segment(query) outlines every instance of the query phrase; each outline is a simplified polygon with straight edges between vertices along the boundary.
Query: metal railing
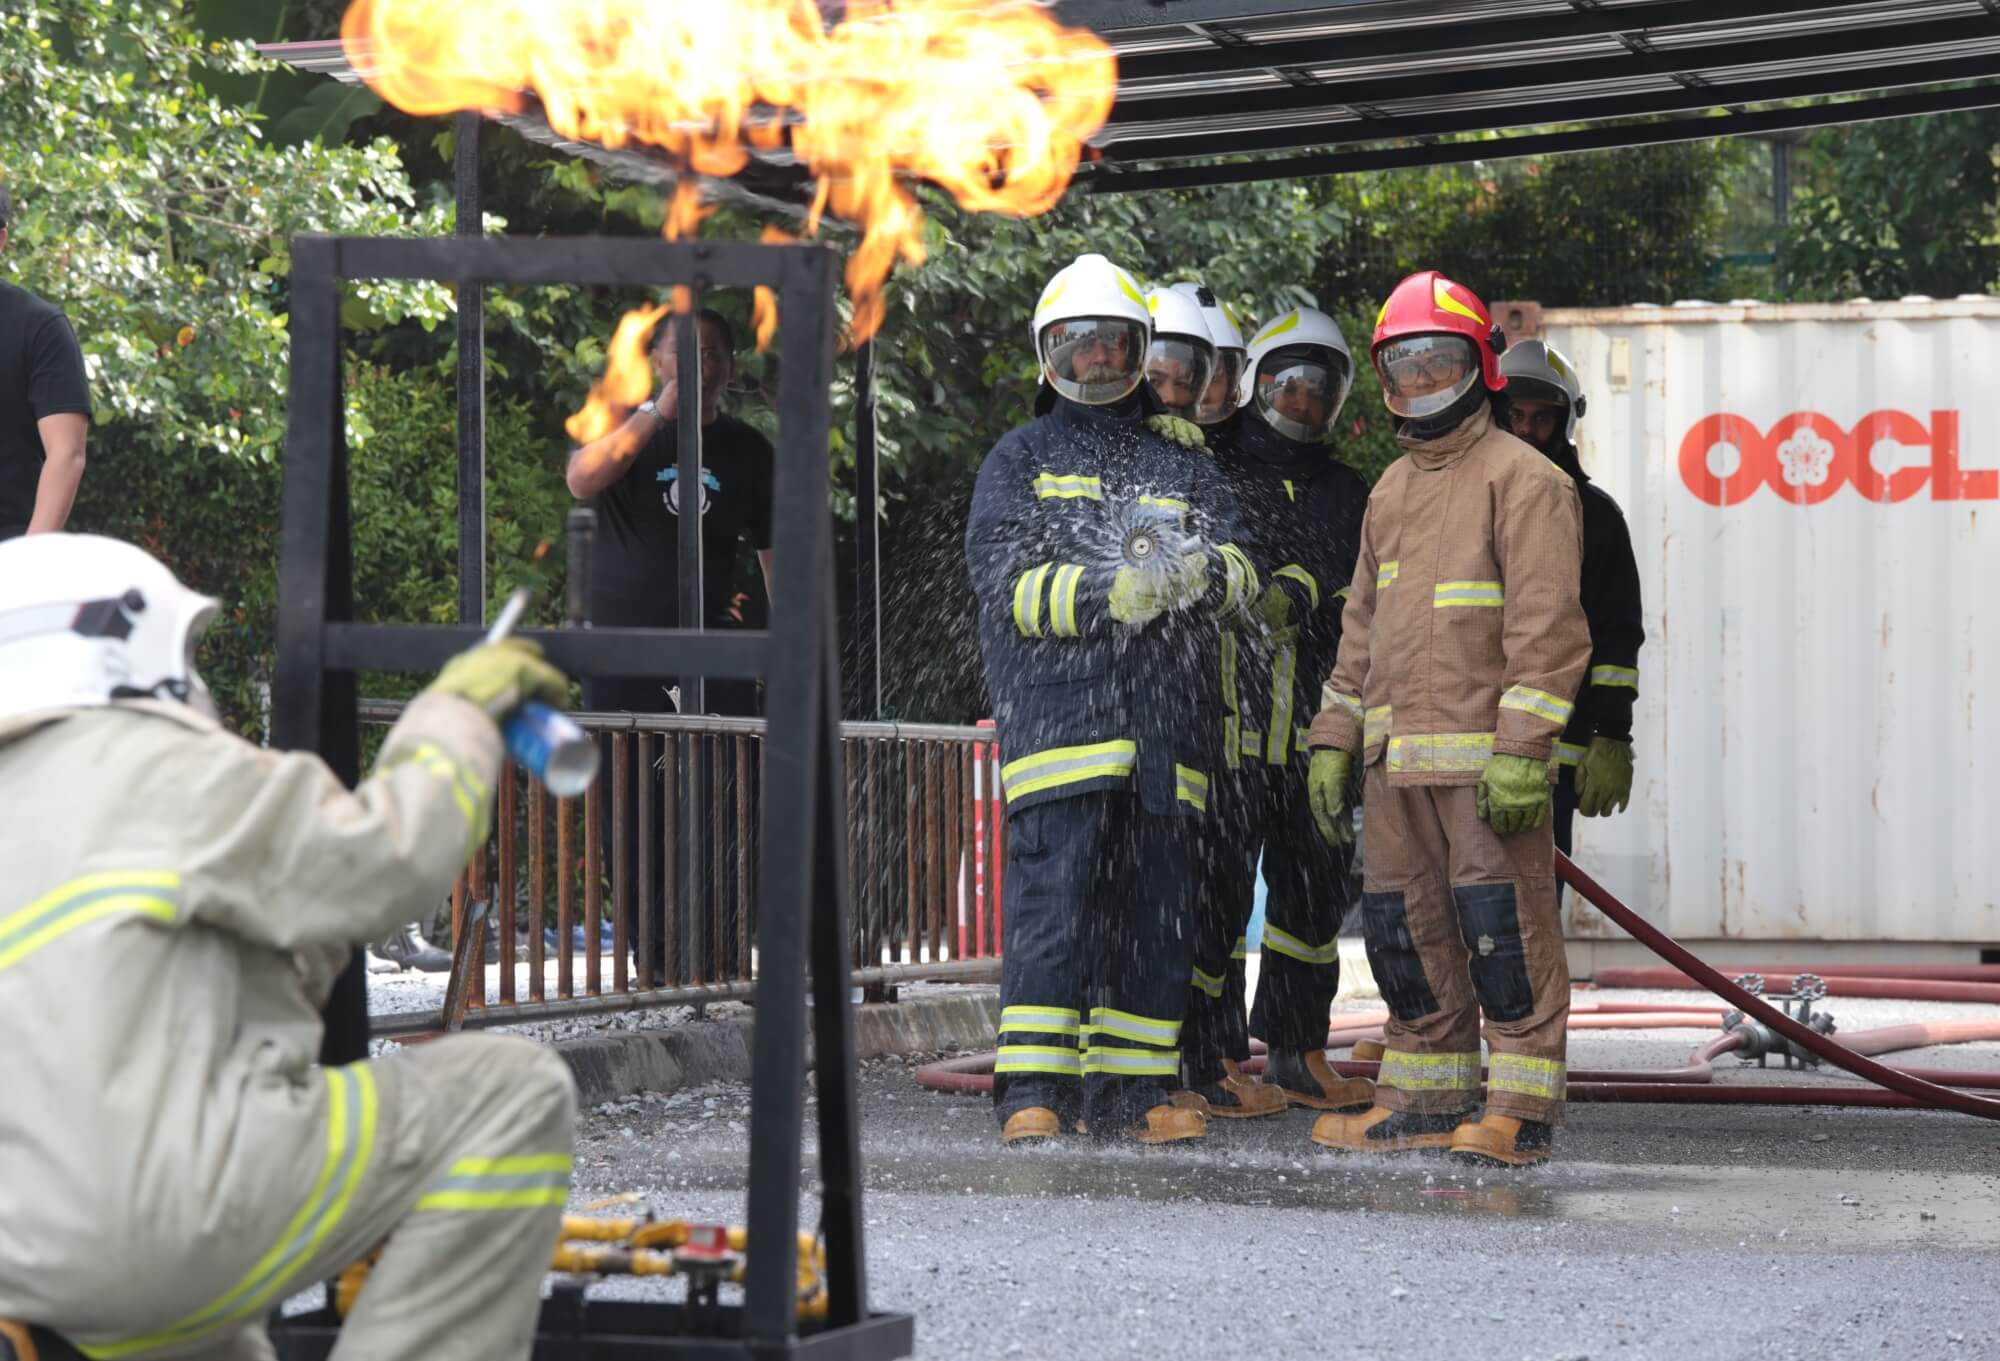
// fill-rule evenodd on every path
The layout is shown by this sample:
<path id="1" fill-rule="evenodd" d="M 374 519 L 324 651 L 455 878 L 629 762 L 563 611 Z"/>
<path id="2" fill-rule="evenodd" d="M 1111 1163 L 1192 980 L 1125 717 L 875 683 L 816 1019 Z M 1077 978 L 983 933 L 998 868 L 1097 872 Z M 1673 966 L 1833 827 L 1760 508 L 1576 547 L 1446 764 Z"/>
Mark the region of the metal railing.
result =
<path id="1" fill-rule="evenodd" d="M 756 971 L 755 926 L 765 764 L 763 719 L 582 712 L 570 715 L 608 749 L 599 777 L 581 799 L 555 798 L 510 762 L 499 779 L 493 829 L 451 891 L 453 944 L 471 916 L 488 939 L 472 943 L 466 1026 L 743 998 Z M 997 763 L 991 728 L 856 721 L 840 727 L 847 786 L 847 866 L 854 982 L 868 988 L 924 979 L 993 977 L 1002 938 L 1000 895 L 1006 821 L 994 799 Z M 438 1029 L 439 1013 L 425 1010 L 375 1017 L 375 1034 L 394 1035 Z M 401 703 L 364 700 L 362 722 L 382 726 L 401 714 Z"/>

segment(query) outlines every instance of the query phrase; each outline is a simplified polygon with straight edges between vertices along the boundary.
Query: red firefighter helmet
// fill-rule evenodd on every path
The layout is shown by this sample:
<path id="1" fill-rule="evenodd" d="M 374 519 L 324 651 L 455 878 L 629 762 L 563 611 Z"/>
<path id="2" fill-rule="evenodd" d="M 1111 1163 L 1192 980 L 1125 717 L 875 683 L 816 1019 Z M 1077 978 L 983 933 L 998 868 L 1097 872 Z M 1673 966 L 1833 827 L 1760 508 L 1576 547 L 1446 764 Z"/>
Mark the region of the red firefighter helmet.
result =
<path id="1" fill-rule="evenodd" d="M 1485 303 L 1470 289 L 1449 279 L 1436 270 L 1426 270 L 1408 276 L 1395 287 L 1379 312 L 1371 348 L 1377 350 L 1387 342 L 1422 335 L 1460 335 L 1470 340 L 1479 359 L 1484 386 L 1493 392 L 1503 391 L 1506 384 L 1500 368 L 1500 354 L 1505 348 L 1505 333 L 1494 324 Z"/>

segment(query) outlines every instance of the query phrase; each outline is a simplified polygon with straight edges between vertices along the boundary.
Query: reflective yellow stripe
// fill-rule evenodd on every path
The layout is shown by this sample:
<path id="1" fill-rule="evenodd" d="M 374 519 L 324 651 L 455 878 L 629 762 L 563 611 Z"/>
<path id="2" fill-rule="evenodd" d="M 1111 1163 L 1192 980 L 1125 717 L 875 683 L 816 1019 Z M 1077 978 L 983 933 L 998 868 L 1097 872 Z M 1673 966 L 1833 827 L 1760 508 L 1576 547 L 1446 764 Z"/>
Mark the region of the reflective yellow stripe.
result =
<path id="1" fill-rule="evenodd" d="M 1558 764 L 1574 766 L 1579 764 L 1586 752 L 1586 748 L 1581 745 L 1557 741 L 1554 748 L 1554 756 Z"/>
<path id="2" fill-rule="evenodd" d="M 1242 754 L 1252 757 L 1261 757 L 1263 747 L 1261 735 L 1254 731 L 1246 731 L 1241 734 L 1240 749 Z"/>
<path id="3" fill-rule="evenodd" d="M 1257 595 L 1258 577 L 1248 557 L 1234 544 L 1223 544 L 1217 549 L 1225 564 L 1225 584 L 1224 595 L 1218 613 L 1226 617 L 1244 608 Z"/>
<path id="4" fill-rule="evenodd" d="M 1352 590 L 1351 586 L 1344 586 L 1335 592 L 1336 598 L 1345 601 L 1351 598 Z"/>
<path id="5" fill-rule="evenodd" d="M 1292 718 L 1296 665 L 1296 649 L 1289 645 L 1278 648 L 1272 660 L 1271 712 L 1267 728 L 1264 757 L 1270 764 L 1282 764 L 1289 758 L 1289 745 L 1293 728 Z"/>
<path id="6" fill-rule="evenodd" d="M 1322 710 L 1338 708 L 1345 712 L 1358 722 L 1363 721 L 1364 713 L 1361 699 L 1357 696 L 1347 695 L 1334 691 L 1330 685 L 1323 685 L 1322 689 L 1321 706 Z"/>
<path id="7" fill-rule="evenodd" d="M 132 914 L 171 924 L 177 915 L 181 877 L 173 871 L 103 871 L 74 879 L 0 920 L 0 972 L 7 969 L 66 934 L 111 915 Z"/>
<path id="8" fill-rule="evenodd" d="M 1198 966 L 1192 969 L 1192 985 L 1213 999 L 1219 999 L 1223 996 L 1226 980 L 1223 976 L 1206 974 Z"/>
<path id="9" fill-rule="evenodd" d="M 1188 502 L 1172 498 L 1142 495 L 1137 498 L 1139 505 L 1167 510 L 1185 515 L 1191 508 Z"/>
<path id="10" fill-rule="evenodd" d="M 1546 719 L 1560 726 L 1567 725 L 1573 713 L 1573 704 L 1558 697 L 1525 685 L 1516 685 L 1504 693 L 1499 702 L 1499 707 L 1529 713 Z"/>
<path id="11" fill-rule="evenodd" d="M 1263 947 L 1310 965 L 1325 965 L 1338 963 L 1338 938 L 1334 938 L 1319 946 L 1314 946 L 1272 924 L 1267 920 L 1264 926 Z"/>
<path id="12" fill-rule="evenodd" d="M 1082 1070 L 1086 1075 L 1102 1073 L 1144 1076 L 1178 1077 L 1180 1056 L 1178 1050 L 1153 1050 L 1094 1045 L 1083 1053 Z"/>
<path id="13" fill-rule="evenodd" d="M 1310 754 L 1309 742 L 1310 736 L 1310 727 L 1301 727 L 1294 730 L 1295 754 L 1303 758 L 1309 758 Z"/>
<path id="14" fill-rule="evenodd" d="M 1002 769 L 1001 780 L 1005 797 L 1011 800 L 1051 788 L 1107 777 L 1129 777 L 1136 764 L 1136 743 L 1130 740 L 1119 740 L 1086 746 L 1051 748 L 1006 764 Z"/>
<path id="15" fill-rule="evenodd" d="M 1393 710 L 1391 705 L 1381 705 L 1368 708 L 1364 715 L 1364 745 L 1373 746 L 1388 738 L 1392 725 Z"/>
<path id="16" fill-rule="evenodd" d="M 1637 689 L 1639 678 L 1638 669 L 1607 665 L 1591 667 L 1589 674 L 1589 683 L 1596 686 Z"/>
<path id="17" fill-rule="evenodd" d="M 1501 1092 L 1551 1100 L 1562 1100 L 1566 1092 L 1566 1065 L 1560 1061 L 1536 1058 L 1510 1053 L 1495 1052 L 1491 1055 L 1487 1086 L 1489 1095 Z"/>
<path id="18" fill-rule="evenodd" d="M 1036 476 L 1033 482 L 1033 489 L 1039 499 L 1082 499 L 1103 500 L 1101 480 L 1097 476 L 1042 473 Z"/>
<path id="19" fill-rule="evenodd" d="M 1240 960 L 1247 959 L 1247 937 L 1239 935 L 1236 941 L 1230 956 L 1232 960 Z"/>
<path id="20" fill-rule="evenodd" d="M 1241 740 L 1241 701 L 1237 672 L 1238 646 L 1235 632 L 1225 629 L 1220 632 L 1220 661 L 1222 696 L 1226 714 L 1223 727 L 1223 748 L 1225 768 L 1235 769 L 1240 767 L 1239 751 Z"/>
<path id="21" fill-rule="evenodd" d="M 1076 564 L 1065 564 L 1055 568 L 1048 590 L 1048 613 L 1049 635 L 1055 637 L 1075 637 L 1079 635 L 1076 607 L 1077 588 L 1085 568 Z"/>
<path id="22" fill-rule="evenodd" d="M 1479 1052 L 1419 1054 L 1391 1049 L 1384 1052 L 1377 1077 L 1378 1083 L 1404 1090 L 1474 1090 L 1479 1083 Z"/>
<path id="23" fill-rule="evenodd" d="M 198 1340 L 267 1311 L 273 1300 L 295 1292 L 305 1283 L 297 1278 L 344 1216 L 368 1163 L 376 1128 L 378 1100 L 373 1075 L 364 1063 L 325 1069 L 328 1099 L 326 1149 L 314 1187 L 279 1237 L 235 1287 L 211 1304 L 157 1333 L 111 1344 L 79 1347 L 87 1355 L 102 1361 Z"/>
<path id="24" fill-rule="evenodd" d="M 1039 638 L 1043 635 L 1042 622 L 1042 602 L 1043 590 L 1053 563 L 1043 563 L 1023 574 L 1025 589 L 1025 620 L 1020 631 L 1026 636 Z M 1017 623 L 1021 623 L 1020 616 L 1022 603 L 1021 592 L 1017 588 Z"/>
<path id="25" fill-rule="evenodd" d="M 449 1173 L 451 1177 L 474 1176 L 484 1177 L 552 1173 L 570 1174 L 574 1158 L 565 1154 L 538 1154 L 495 1157 L 475 1157 L 460 1159 L 452 1164 Z"/>
<path id="26" fill-rule="evenodd" d="M 1307 588 L 1311 608 L 1316 609 L 1320 602 L 1320 589 L 1317 581 L 1308 571 L 1298 564 L 1287 564 L 1274 572 L 1274 579 L 1279 578 L 1291 579 L 1298 582 Z"/>
<path id="27" fill-rule="evenodd" d="M 468 829 L 468 852 L 484 839 L 488 809 L 487 788 L 481 780 L 441 748 L 433 744 L 423 743 L 376 772 L 378 776 L 387 774 L 402 764 L 412 764 L 447 782 Z"/>
<path id="28" fill-rule="evenodd" d="M 1072 1009 L 1016 1005 L 1003 1008 L 998 1032 L 1020 1031 L 1077 1035 L 1081 1017 L 1079 1011 Z"/>
<path id="29" fill-rule="evenodd" d="M 573 1159 L 565 1153 L 462 1158 L 452 1165 L 446 1177 L 431 1186 L 416 1202 L 417 1211 L 496 1211 L 521 1209 L 566 1203 Z"/>
<path id="30" fill-rule="evenodd" d="M 492 1191 L 438 1191 L 427 1193 L 417 1201 L 415 1210 L 427 1212 L 444 1211 L 472 1212 L 513 1210 L 545 1206 L 564 1206 L 568 1199 L 568 1186 L 529 1188 Z"/>
<path id="31" fill-rule="evenodd" d="M 1287 493 L 1288 499 L 1295 502 L 1297 498 L 1295 485 L 1292 479 L 1282 479 L 1282 483 Z"/>
<path id="32" fill-rule="evenodd" d="M 1093 1032 L 1163 1046 L 1171 1046 L 1177 1043 L 1181 1027 L 1181 1021 L 1147 1017 L 1114 1009 L 1092 1008 L 1090 1015 Z"/>
<path id="33" fill-rule="evenodd" d="M 1434 586 L 1434 608 L 1461 607 L 1499 607 L 1504 605 L 1504 591 L 1502 583 L 1497 581 L 1444 581 Z"/>
<path id="34" fill-rule="evenodd" d="M 1183 765 L 1175 764 L 1177 800 L 1190 804 L 1198 811 L 1206 812 L 1209 781 L 1205 773 Z"/>
<path id="35" fill-rule="evenodd" d="M 1492 754 L 1493 733 L 1462 733 L 1394 736 L 1389 740 L 1388 767 L 1391 772 L 1457 772 L 1482 770 Z"/>
<path id="36" fill-rule="evenodd" d="M 998 1073 L 1019 1072 L 1075 1075 L 1081 1071 L 1081 1058 L 1076 1050 L 1050 1046 L 1003 1046 L 998 1047 L 994 1071 Z"/>
<path id="37" fill-rule="evenodd" d="M 1376 579 L 1376 587 L 1379 591 L 1398 579 L 1399 561 L 1393 560 L 1378 564 Z"/>

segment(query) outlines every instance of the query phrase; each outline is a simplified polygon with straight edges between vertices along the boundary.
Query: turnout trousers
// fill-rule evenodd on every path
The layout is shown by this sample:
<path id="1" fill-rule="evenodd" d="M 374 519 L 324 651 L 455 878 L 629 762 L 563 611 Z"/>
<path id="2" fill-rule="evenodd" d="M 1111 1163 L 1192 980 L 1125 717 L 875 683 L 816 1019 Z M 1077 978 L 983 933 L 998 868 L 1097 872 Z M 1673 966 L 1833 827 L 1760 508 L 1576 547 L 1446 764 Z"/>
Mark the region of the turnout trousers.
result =
<path id="1" fill-rule="evenodd" d="M 266 1361 L 275 1355 L 263 1319 L 279 1302 L 382 1248 L 332 1354 L 336 1361 L 527 1361 L 569 1183 L 574 1116 L 573 1084 L 563 1060 L 548 1046 L 496 1035 L 451 1037 L 349 1066 L 250 1076 L 236 1117 L 243 1133 L 226 1167 L 208 1169 L 182 1164 L 169 1131 L 133 1153 L 152 1162 L 171 1187 L 208 1182 L 199 1222 L 161 1214 L 146 1218 L 143 1242 L 122 1244 L 108 1261 L 129 1255 L 148 1265 L 111 1278 L 81 1262 L 64 1274 L 69 1299 L 46 1299 L 34 1315 L 97 1361 L 201 1358 L 205 1361 Z"/>
<path id="2" fill-rule="evenodd" d="M 1222 782 L 1223 805 L 1205 840 L 1189 1013 L 1183 1043 L 1188 1086 L 1200 1085 L 1222 1077 L 1222 1061 L 1248 1059 L 1251 1034 L 1277 1052 L 1300 1053 L 1323 1049 L 1332 1002 L 1339 985 L 1338 931 L 1354 900 L 1354 848 L 1328 846 L 1315 829 L 1301 771 L 1260 765 L 1233 772 Z M 1260 855 L 1267 892 L 1257 997 L 1246 1019 L 1244 960 Z"/>
<path id="3" fill-rule="evenodd" d="M 1561 1121 L 1566 1080 L 1566 1024 L 1569 1005 L 1568 969 L 1556 903 L 1551 825 L 1500 838 L 1477 817 L 1475 786 L 1393 786 L 1379 761 L 1365 772 L 1363 924 L 1371 967 L 1391 1014 L 1376 1091 L 1380 1106 L 1429 1115 L 1471 1111 L 1479 1097 L 1481 1011 L 1489 1056 L 1486 1111 L 1549 1124 Z"/>
<path id="4" fill-rule="evenodd" d="M 1095 1137 L 1109 1138 L 1142 1123 L 1145 1111 L 1166 1102 L 1178 1084 L 1181 1033 L 1193 947 L 1192 912 L 1198 822 L 1146 812 L 1133 792 L 1087 792 L 1030 806 L 1009 815 L 1000 1032 L 995 1072 L 995 1109 L 1000 1121 L 1027 1107 L 1048 1107 L 1068 1126 L 1080 1116 Z"/>

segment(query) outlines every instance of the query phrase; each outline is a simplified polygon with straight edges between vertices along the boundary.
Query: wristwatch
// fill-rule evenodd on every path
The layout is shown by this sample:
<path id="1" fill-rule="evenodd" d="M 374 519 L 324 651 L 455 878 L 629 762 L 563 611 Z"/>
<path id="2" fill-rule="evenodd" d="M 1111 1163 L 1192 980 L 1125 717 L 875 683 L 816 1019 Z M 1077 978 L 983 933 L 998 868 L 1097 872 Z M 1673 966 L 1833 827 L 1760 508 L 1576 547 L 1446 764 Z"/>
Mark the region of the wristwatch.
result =
<path id="1" fill-rule="evenodd" d="M 639 404 L 636 410 L 652 416 L 657 423 L 665 424 L 665 418 L 658 412 L 657 403 L 654 399 L 649 398 Z"/>

